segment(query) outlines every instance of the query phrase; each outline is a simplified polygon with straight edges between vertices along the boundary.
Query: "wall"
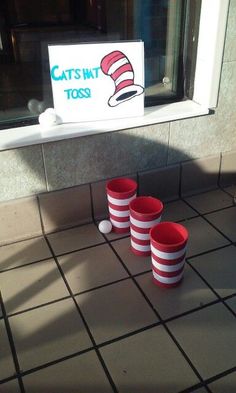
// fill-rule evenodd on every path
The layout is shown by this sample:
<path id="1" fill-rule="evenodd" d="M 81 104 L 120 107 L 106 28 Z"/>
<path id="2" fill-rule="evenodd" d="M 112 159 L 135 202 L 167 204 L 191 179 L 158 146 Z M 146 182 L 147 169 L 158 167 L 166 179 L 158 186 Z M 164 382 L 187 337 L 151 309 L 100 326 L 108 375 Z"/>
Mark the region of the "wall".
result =
<path id="1" fill-rule="evenodd" d="M 214 114 L 201 117 L 116 132 L 77 138 L 58 142 L 5 151 L 0 153 L 0 201 L 6 201 L 12 199 L 87 183 L 131 173 L 135 173 L 182 162 L 188 160 L 216 155 L 236 150 L 236 111 L 235 107 L 236 93 L 236 0 L 231 0 L 229 14 L 219 96 L 219 104 Z"/>

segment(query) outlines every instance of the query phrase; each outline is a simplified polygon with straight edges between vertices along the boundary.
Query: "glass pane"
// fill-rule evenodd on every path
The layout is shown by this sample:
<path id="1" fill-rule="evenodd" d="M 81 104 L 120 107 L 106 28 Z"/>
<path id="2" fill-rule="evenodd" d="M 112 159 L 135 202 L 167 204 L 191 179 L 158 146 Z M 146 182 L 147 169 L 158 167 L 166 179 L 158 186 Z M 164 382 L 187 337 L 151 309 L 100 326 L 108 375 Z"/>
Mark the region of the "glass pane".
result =
<path id="1" fill-rule="evenodd" d="M 179 94 L 180 79 L 179 74 L 182 52 L 182 37 L 183 33 L 185 0 L 179 0 L 43 0 L 35 2 L 27 0 L 1 0 L 0 11 L 0 122 L 3 128 L 9 121 L 18 123 L 24 120 L 37 122 L 37 117 L 45 108 L 53 106 L 50 79 L 47 47 L 49 43 L 72 43 L 104 41 L 113 41 L 139 39 L 143 40 L 145 45 L 145 71 L 146 105 L 155 105 L 163 99 L 175 99 Z"/>

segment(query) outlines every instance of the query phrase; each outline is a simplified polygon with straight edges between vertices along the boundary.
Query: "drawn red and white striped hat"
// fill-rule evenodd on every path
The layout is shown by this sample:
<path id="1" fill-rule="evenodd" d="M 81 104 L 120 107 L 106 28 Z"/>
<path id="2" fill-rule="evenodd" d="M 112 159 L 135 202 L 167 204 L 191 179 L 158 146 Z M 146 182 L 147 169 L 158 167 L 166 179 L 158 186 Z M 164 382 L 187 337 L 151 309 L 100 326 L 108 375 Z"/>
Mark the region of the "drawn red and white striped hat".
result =
<path id="1" fill-rule="evenodd" d="M 101 62 L 101 68 L 104 74 L 109 75 L 113 80 L 115 84 L 115 93 L 109 98 L 108 104 L 113 107 L 143 93 L 144 90 L 142 86 L 134 84 L 134 71 L 132 66 L 128 58 L 122 52 L 118 51 L 113 51 L 104 57 Z"/>

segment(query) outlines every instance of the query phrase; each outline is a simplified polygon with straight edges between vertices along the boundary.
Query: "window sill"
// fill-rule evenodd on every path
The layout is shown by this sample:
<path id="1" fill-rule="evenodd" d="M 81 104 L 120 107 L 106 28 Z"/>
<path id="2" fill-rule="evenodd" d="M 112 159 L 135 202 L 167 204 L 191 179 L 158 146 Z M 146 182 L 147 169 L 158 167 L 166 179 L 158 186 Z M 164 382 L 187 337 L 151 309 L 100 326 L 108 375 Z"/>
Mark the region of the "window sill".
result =
<path id="1" fill-rule="evenodd" d="M 46 129 L 43 129 L 40 125 L 36 125 L 14 128 L 0 131 L 0 150 L 6 150 L 31 145 L 38 144 L 72 138 L 83 136 L 109 132 L 144 126 L 199 116 L 209 114 L 209 109 L 189 100 L 186 101 L 178 102 L 159 106 L 146 108 L 145 111 L 144 116 L 140 117 L 119 119 L 102 121 L 63 124 Z"/>

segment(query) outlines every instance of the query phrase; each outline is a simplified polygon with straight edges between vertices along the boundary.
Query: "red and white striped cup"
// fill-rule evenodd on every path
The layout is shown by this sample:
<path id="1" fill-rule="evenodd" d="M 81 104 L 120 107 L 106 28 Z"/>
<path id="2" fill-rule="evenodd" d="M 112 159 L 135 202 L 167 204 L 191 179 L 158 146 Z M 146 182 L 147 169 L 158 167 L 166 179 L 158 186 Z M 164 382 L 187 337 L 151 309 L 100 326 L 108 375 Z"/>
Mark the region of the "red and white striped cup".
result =
<path id="1" fill-rule="evenodd" d="M 184 272 L 186 249 L 188 238 L 188 231 L 183 225 L 172 222 L 162 222 L 152 228 L 150 232 L 151 250 L 152 263 L 153 281 L 157 285 L 165 287 L 173 287 L 179 284 L 183 277 Z"/>
<path id="2" fill-rule="evenodd" d="M 110 220 L 112 224 L 113 231 L 117 233 L 124 233 L 129 232 L 130 228 L 130 222 L 129 203 L 136 197 L 137 187 L 137 183 L 135 180 L 128 178 L 117 178 L 107 182 L 106 187 Z"/>
<path id="3" fill-rule="evenodd" d="M 150 241 L 150 237 L 149 233 L 151 228 L 155 225 L 160 222 L 163 209 L 163 203 L 158 199 L 153 197 L 147 196 L 140 196 L 131 201 L 129 205 L 130 211 L 130 221 L 131 243 L 131 249 L 136 255 L 143 256 L 147 256 L 151 255 Z"/>

